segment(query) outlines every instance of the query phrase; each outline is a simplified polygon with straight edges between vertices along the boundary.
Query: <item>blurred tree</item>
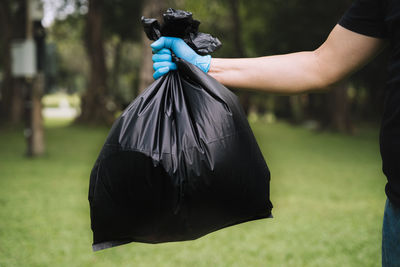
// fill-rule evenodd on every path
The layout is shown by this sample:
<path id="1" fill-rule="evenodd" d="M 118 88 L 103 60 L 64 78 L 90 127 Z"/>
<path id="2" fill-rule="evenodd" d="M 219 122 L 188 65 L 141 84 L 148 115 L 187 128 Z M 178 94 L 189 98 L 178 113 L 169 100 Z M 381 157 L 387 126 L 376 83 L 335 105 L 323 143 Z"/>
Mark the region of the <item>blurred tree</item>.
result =
<path id="1" fill-rule="evenodd" d="M 126 0 L 101 0 L 97 1 L 91 0 L 86 1 L 82 0 L 74 0 L 75 12 L 71 15 L 62 23 L 56 23 L 54 28 L 60 28 L 60 24 L 68 25 L 65 28 L 70 28 L 74 24 L 79 26 L 82 17 L 80 14 L 86 13 L 85 18 L 84 29 L 82 32 L 84 42 L 89 63 L 88 87 L 82 97 L 81 114 L 77 120 L 79 122 L 108 123 L 114 120 L 114 113 L 117 107 L 114 102 L 119 102 L 120 97 L 119 82 L 121 66 L 123 59 L 122 55 L 123 47 L 126 42 L 131 42 L 137 40 L 140 35 L 140 17 L 142 2 L 141 0 L 132 1 Z M 74 73 L 69 66 L 73 66 L 76 59 L 63 57 L 63 61 L 69 61 L 70 63 L 66 65 L 68 69 L 62 68 L 60 70 L 70 74 Z M 77 82 L 76 78 L 74 74 L 74 75 L 66 80 Z M 65 0 L 63 5 L 67 6 L 71 4 L 71 1 Z M 73 31 L 79 31 L 80 27 L 70 29 Z M 108 48 L 112 47 L 111 54 Z M 81 64 L 80 70 L 85 64 Z M 57 32 L 52 35 L 57 36 Z M 107 64 L 111 61 L 111 65 Z"/>
<path id="2" fill-rule="evenodd" d="M 110 71 L 109 94 L 113 96 L 113 100 L 119 106 L 125 102 L 123 92 L 120 87 L 120 80 L 124 58 L 123 56 L 124 46 L 131 44 L 133 42 L 139 42 L 141 39 L 142 28 L 140 20 L 143 7 L 143 0 L 106 0 L 104 8 L 105 35 L 112 47 L 112 65 L 110 66 L 111 72 Z M 138 71 L 138 66 L 131 64 L 133 68 L 129 71 L 137 73 Z M 136 51 L 139 55 L 140 50 Z"/>
<path id="3" fill-rule="evenodd" d="M 82 35 L 84 35 L 84 16 L 79 13 L 74 13 L 62 20 L 56 20 L 48 30 L 49 34 L 48 42 L 52 43 L 52 49 L 56 50 L 54 62 L 49 67 L 57 68 L 52 70 L 51 70 L 55 76 L 55 86 L 47 88 L 49 90 L 64 90 L 70 93 L 83 93 L 86 88 L 86 82 L 88 74 L 88 68 L 87 55 L 84 48 Z"/>
<path id="4" fill-rule="evenodd" d="M 120 89 L 119 82 L 119 77 L 121 70 L 122 57 L 123 41 L 119 38 L 114 38 L 113 49 L 114 47 L 113 55 L 114 53 L 113 59 L 113 63 L 110 76 L 111 76 L 110 87 L 111 88 L 109 93 L 112 94 L 112 91 L 113 93 L 115 102 L 122 102 L 121 97 L 119 93 L 120 92 L 119 87 Z"/>
<path id="5" fill-rule="evenodd" d="M 245 53 L 244 44 L 242 36 L 242 20 L 239 12 L 240 4 L 240 0 L 227 0 L 228 7 L 230 12 L 231 22 L 231 26 L 232 40 L 234 48 L 234 57 L 242 58 L 246 57 Z M 239 99 L 246 114 L 248 115 L 250 107 L 250 93 L 246 91 L 240 90 L 242 91 L 237 92 Z"/>
<path id="6" fill-rule="evenodd" d="M 350 92 L 352 100 L 352 115 L 354 114 L 358 120 L 376 121 L 380 119 L 383 109 L 384 90 L 387 78 L 387 66 L 390 56 L 390 52 L 387 48 L 382 54 L 377 57 L 360 71 L 355 74 L 350 80 L 353 88 Z"/>
<path id="7" fill-rule="evenodd" d="M 104 4 L 104 0 L 88 0 L 88 12 L 86 16 L 85 43 L 88 56 L 90 69 L 89 74 L 89 82 L 87 90 L 82 97 L 81 113 L 77 120 L 78 122 L 105 123 L 111 123 L 114 119 L 113 110 L 107 106 L 107 73 L 105 61 L 104 44 L 104 26 L 103 22 Z"/>
<path id="8" fill-rule="evenodd" d="M 20 81 L 12 77 L 11 68 L 11 41 L 15 38 L 25 38 L 25 17 L 26 11 L 24 3 L 24 0 L 17 0 L 13 1 L 9 0 L 5 0 L 0 2 L 0 27 L 1 31 L 0 38 L 2 54 L 1 55 L 1 64 L 3 72 L 3 79 L 1 87 L 0 112 L 0 119 L 1 121 L 13 124 L 19 123 L 22 119 L 22 112 L 23 108 L 22 99 L 22 86 Z"/>
<path id="9" fill-rule="evenodd" d="M 0 36 L 1 40 L 1 44 L 2 55 L 1 55 L 3 75 L 3 79 L 0 90 L 1 88 L 0 115 L 2 120 L 9 120 L 13 104 L 12 98 L 13 88 L 13 83 L 11 73 L 11 49 L 12 27 L 12 23 L 11 18 L 12 16 L 9 1 L 0 1 L 0 25 L 2 34 Z"/>
<path id="10" fill-rule="evenodd" d="M 240 4 L 240 0 L 228 0 L 228 5 L 230 10 L 232 34 L 233 38 L 232 37 L 235 50 L 235 56 L 240 57 L 245 57 L 244 46 L 244 44 L 242 38 L 242 21 L 239 12 Z"/>
<path id="11" fill-rule="evenodd" d="M 103 13 L 104 11 L 104 27 L 105 35 L 107 39 L 113 36 L 118 36 L 121 41 L 138 41 L 141 36 L 142 30 L 140 18 L 142 13 L 143 0 L 104 0 Z"/>

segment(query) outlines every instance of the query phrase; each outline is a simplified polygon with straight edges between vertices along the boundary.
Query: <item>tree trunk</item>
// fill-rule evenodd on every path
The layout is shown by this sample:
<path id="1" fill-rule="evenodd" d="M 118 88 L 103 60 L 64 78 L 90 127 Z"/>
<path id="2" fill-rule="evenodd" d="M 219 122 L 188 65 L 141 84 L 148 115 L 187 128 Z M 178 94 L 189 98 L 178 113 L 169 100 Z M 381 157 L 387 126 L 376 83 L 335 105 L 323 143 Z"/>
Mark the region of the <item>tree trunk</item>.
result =
<path id="1" fill-rule="evenodd" d="M 44 73 L 39 73 L 36 78 L 29 82 L 30 83 L 25 83 L 25 91 L 26 103 L 30 104 L 25 106 L 26 126 L 25 133 L 27 140 L 27 156 L 31 157 L 40 156 L 44 154 L 45 150 L 44 135 L 44 131 L 42 113 L 42 109 L 41 98 L 43 94 L 44 86 Z"/>
<path id="2" fill-rule="evenodd" d="M 153 76 L 152 57 L 152 51 L 150 45 L 153 42 L 147 38 L 146 34 L 142 31 L 142 51 L 141 66 L 139 80 L 139 93 L 143 92 L 154 80 L 152 74 Z M 144 2 L 143 10 L 142 14 L 146 17 L 151 18 L 157 18 L 161 24 L 161 16 L 163 12 L 165 12 L 166 5 L 165 0 L 149 0 Z"/>
<path id="3" fill-rule="evenodd" d="M 229 0 L 228 2 L 229 6 L 232 23 L 232 29 L 234 48 L 234 56 L 241 58 L 245 57 L 244 47 L 243 42 L 241 35 L 241 21 L 239 11 L 239 0 Z M 250 93 L 245 91 L 240 91 L 237 93 L 240 102 L 247 116 L 250 109 L 251 102 L 250 104 Z"/>
<path id="4" fill-rule="evenodd" d="M 337 85 L 327 94 L 328 100 L 329 128 L 344 133 L 352 134 L 354 130 L 353 124 L 352 124 L 350 116 L 350 102 L 347 93 L 348 89 L 348 85 L 346 81 Z"/>
<path id="5" fill-rule="evenodd" d="M 240 57 L 245 57 L 245 53 L 243 47 L 243 41 L 241 37 L 241 21 L 239 11 L 239 0 L 229 0 L 229 5 L 232 22 L 232 30 L 235 53 L 235 56 Z"/>
<path id="6" fill-rule="evenodd" d="M 10 123 L 14 125 L 22 122 L 24 105 L 23 100 L 23 86 L 21 83 L 21 79 L 12 78 L 11 80 L 12 84 L 10 88 L 11 88 L 12 92 L 10 110 L 10 114 L 9 119 Z"/>
<path id="7" fill-rule="evenodd" d="M 87 53 L 89 58 L 90 71 L 89 80 L 89 84 L 86 92 L 82 98 L 81 113 L 77 120 L 78 122 L 100 124 L 110 124 L 114 119 L 113 110 L 107 108 L 107 99 L 106 95 L 107 91 L 107 74 L 105 62 L 105 58 L 103 34 L 103 0 L 89 0 L 89 10 L 86 19 L 86 36 L 85 40 Z"/>
<path id="8" fill-rule="evenodd" d="M 119 77 L 121 66 L 121 61 L 123 42 L 119 39 L 114 46 L 114 52 L 113 65 L 111 75 L 111 84 L 112 87 L 109 93 L 114 92 L 116 96 L 117 94 L 118 96 L 119 88 Z"/>
<path id="9" fill-rule="evenodd" d="M 124 44 L 122 40 L 118 39 L 114 45 L 112 70 L 110 80 L 111 78 L 111 88 L 109 88 L 109 94 L 112 95 L 112 96 L 117 108 L 119 109 L 123 108 L 124 103 L 125 101 L 120 91 L 120 87 L 119 78 L 121 70 L 122 54 L 123 44 Z"/>
<path id="10" fill-rule="evenodd" d="M 2 42 L 2 55 L 3 79 L 3 83 L 1 88 L 0 111 L 0 119 L 7 123 L 15 124 L 20 122 L 22 117 L 22 99 L 21 92 L 19 87 L 14 87 L 14 82 L 12 77 L 11 68 L 11 44 L 13 29 L 12 16 L 9 4 L 9 1 L 0 1 L 0 25 L 1 33 L 0 37 Z"/>
<path id="11" fill-rule="evenodd" d="M 304 113 L 303 104 L 301 100 L 302 96 L 300 95 L 296 95 L 292 96 L 289 96 L 289 101 L 291 110 L 292 122 L 295 124 L 299 124 L 303 122 L 304 120 Z"/>

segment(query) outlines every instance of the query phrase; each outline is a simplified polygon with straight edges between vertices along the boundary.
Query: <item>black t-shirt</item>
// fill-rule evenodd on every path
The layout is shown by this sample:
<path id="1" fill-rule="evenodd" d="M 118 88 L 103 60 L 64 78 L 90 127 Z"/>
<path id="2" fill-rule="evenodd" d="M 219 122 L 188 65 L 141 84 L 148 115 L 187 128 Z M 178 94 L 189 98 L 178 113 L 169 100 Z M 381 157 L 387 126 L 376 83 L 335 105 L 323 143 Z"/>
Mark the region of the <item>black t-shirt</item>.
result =
<path id="1" fill-rule="evenodd" d="M 380 134 L 380 146 L 383 165 L 383 171 L 388 180 L 386 187 L 386 194 L 391 202 L 400 208 L 400 0 L 356 0 L 341 19 L 338 23 L 345 28 L 361 34 L 373 37 L 386 39 L 390 41 L 391 51 L 391 59 L 388 67 L 389 77 L 386 86 L 385 105 Z"/>

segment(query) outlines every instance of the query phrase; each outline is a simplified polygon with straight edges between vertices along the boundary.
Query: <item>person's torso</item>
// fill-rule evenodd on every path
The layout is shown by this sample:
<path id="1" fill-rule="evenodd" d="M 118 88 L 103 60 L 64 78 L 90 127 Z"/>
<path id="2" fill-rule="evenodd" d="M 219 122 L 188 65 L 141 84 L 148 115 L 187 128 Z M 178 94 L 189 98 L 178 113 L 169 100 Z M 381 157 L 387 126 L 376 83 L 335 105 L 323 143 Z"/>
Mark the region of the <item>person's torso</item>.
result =
<path id="1" fill-rule="evenodd" d="M 387 37 L 390 43 L 391 55 L 390 61 L 388 67 L 388 78 L 385 91 L 385 106 L 382 121 L 380 140 L 381 152 L 383 163 L 383 170 L 388 179 L 388 184 L 386 190 L 389 199 L 398 206 L 400 206 L 400 0 L 382 0 L 384 3 L 384 18 L 387 31 Z"/>

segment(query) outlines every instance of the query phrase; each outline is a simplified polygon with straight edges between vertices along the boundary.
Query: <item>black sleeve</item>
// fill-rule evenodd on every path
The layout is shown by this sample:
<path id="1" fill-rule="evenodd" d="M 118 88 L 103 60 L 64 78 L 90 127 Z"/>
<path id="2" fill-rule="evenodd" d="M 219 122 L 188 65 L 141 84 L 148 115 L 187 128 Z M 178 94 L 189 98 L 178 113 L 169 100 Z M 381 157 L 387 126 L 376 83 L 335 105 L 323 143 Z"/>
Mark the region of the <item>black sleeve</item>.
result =
<path id="1" fill-rule="evenodd" d="M 385 24 L 385 17 L 384 0 L 356 0 L 340 20 L 338 24 L 347 29 L 361 34 L 373 37 L 380 38 L 387 38 L 387 30 Z"/>

